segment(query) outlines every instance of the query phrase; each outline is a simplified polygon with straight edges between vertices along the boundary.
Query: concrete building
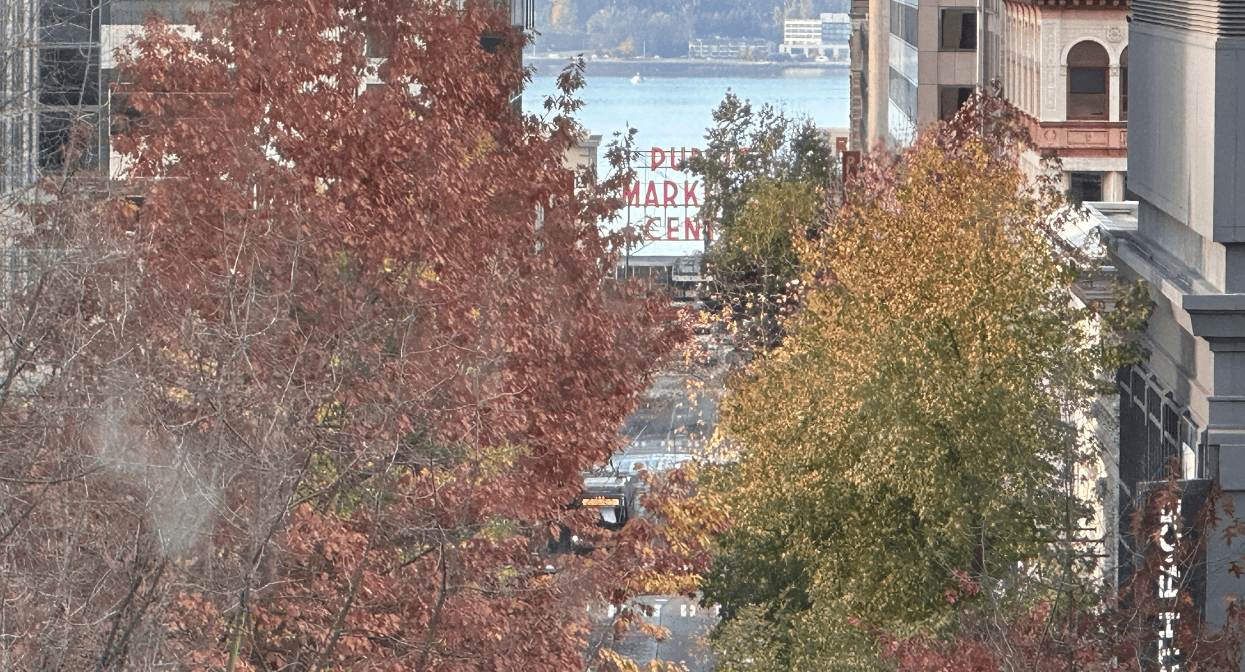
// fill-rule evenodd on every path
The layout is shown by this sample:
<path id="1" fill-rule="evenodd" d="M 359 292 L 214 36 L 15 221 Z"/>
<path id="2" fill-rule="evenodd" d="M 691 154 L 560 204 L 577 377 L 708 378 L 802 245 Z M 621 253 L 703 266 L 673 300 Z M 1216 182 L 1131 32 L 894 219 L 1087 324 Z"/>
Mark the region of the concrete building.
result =
<path id="1" fill-rule="evenodd" d="M 1065 188 L 1079 201 L 1122 201 L 1126 197 L 1128 118 L 1128 17 L 1131 11 L 1131 0 L 1086 0 L 1076 5 L 1053 0 L 986 0 L 986 23 L 985 81 L 997 81 L 1004 95 L 1023 112 L 1036 147 L 1024 157 L 1031 173 L 1037 174 L 1042 156 L 1056 156 L 1062 161 Z"/>
<path id="2" fill-rule="evenodd" d="M 1154 478 L 1166 459 L 1175 458 L 1186 478 L 1216 480 L 1241 515 L 1245 508 L 1245 210 L 1240 201 L 1245 191 L 1245 155 L 1238 146 L 1245 119 L 1245 0 L 1133 0 L 1130 42 L 1131 64 L 1129 123 L 1136 129 L 1128 158 L 1128 188 L 1137 198 L 1135 228 L 1110 224 L 1103 229 L 1115 266 L 1126 276 L 1147 279 L 1156 306 L 1144 338 L 1150 357 L 1119 375 L 1121 471 L 1131 467 L 1143 478 Z M 1208 619 L 1217 625 L 1225 620 L 1224 596 L 1245 593 L 1245 582 L 1231 574 L 1227 563 L 1243 549 L 1225 547 L 1221 535 L 1211 535 L 1203 604 Z"/>
<path id="3" fill-rule="evenodd" d="M 1028 169 L 1036 174 L 1043 155 L 1062 159 L 1065 185 L 1079 201 L 1123 200 L 1126 191 L 1128 39 L 1129 0 L 975 0 L 873 0 L 869 15 L 881 12 L 879 21 L 870 21 L 870 37 L 887 42 L 874 46 L 868 57 L 889 64 L 885 78 L 875 70 L 873 87 L 885 87 L 889 97 L 883 105 L 880 95 L 864 104 L 867 136 L 885 140 L 888 146 L 906 146 L 928 125 L 951 118 L 977 88 L 991 84 L 1023 112 L 1037 147 L 1025 156 Z"/>

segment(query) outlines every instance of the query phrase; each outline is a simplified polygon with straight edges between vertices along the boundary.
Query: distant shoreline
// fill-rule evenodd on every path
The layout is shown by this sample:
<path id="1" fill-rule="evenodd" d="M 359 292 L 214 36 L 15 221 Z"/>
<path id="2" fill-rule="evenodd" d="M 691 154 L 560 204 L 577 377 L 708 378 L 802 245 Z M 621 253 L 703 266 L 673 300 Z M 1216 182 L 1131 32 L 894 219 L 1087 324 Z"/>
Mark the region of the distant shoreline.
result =
<path id="1" fill-rule="evenodd" d="M 717 59 L 585 59 L 585 74 L 589 76 L 612 77 L 632 77 L 638 74 L 642 77 L 753 77 L 758 78 L 807 77 L 813 78 L 829 76 L 846 70 L 849 66 L 848 61 L 828 62 L 760 62 Z M 524 65 L 536 68 L 536 76 L 554 76 L 563 70 L 575 54 L 567 53 L 556 58 L 524 56 Z"/>

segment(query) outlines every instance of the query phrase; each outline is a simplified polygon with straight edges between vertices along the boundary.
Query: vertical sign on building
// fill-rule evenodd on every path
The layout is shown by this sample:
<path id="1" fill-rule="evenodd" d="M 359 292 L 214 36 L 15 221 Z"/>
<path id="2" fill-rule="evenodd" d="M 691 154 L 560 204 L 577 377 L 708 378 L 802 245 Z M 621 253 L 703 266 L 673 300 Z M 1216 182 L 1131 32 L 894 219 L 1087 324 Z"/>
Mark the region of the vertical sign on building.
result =
<path id="1" fill-rule="evenodd" d="M 1210 491 L 1210 481 L 1206 479 L 1177 480 L 1174 496 L 1166 494 L 1170 481 L 1150 481 L 1137 483 L 1137 502 L 1148 510 L 1145 520 L 1151 533 L 1142 538 L 1127 538 L 1126 543 L 1136 549 L 1147 548 L 1146 556 L 1157 560 L 1157 572 L 1144 575 L 1155 582 L 1145 588 L 1153 588 L 1156 601 L 1153 617 L 1154 637 L 1151 644 L 1152 665 L 1160 672 L 1178 672 L 1185 669 L 1185 655 L 1179 643 L 1181 626 L 1191 627 L 1205 604 L 1205 560 L 1194 519 L 1203 506 Z M 1134 566 L 1129 577 L 1140 576 Z"/>
<path id="2" fill-rule="evenodd" d="M 1180 614 L 1178 610 L 1181 584 L 1184 572 L 1179 561 L 1179 549 L 1182 538 L 1181 502 L 1179 498 L 1170 504 L 1160 504 L 1159 518 L 1160 530 L 1156 538 L 1160 553 L 1160 560 L 1157 595 L 1159 601 L 1158 634 L 1155 644 L 1157 662 L 1161 672 L 1177 672 L 1183 668 L 1181 654 L 1176 641 L 1176 629 Z"/>

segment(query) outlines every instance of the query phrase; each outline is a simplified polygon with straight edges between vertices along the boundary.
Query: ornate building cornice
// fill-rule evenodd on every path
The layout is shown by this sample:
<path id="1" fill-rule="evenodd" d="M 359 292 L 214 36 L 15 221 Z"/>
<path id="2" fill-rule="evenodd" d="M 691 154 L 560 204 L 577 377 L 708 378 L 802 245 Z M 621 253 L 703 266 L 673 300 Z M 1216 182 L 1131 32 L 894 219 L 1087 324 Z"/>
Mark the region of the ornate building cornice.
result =
<path id="1" fill-rule="evenodd" d="M 1245 37 L 1245 0 L 1136 0 L 1133 19 L 1142 23 L 1173 28 L 1223 37 Z"/>
<path id="2" fill-rule="evenodd" d="M 1008 4 L 1027 5 L 1041 7 L 1048 7 L 1064 9 L 1131 9 L 1133 0 L 1005 0 Z"/>

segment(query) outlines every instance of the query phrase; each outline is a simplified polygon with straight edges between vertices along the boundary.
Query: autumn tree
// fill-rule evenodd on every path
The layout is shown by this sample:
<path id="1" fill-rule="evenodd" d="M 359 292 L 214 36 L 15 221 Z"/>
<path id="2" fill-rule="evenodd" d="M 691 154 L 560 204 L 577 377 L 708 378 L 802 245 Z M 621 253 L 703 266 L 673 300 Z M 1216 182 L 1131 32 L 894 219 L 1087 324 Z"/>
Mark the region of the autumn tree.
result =
<path id="1" fill-rule="evenodd" d="M 1234 544 L 1245 528 L 1216 485 L 1178 480 L 1175 468 L 1163 483 L 1150 483 L 1132 517 L 1132 538 L 1136 540 L 1135 552 L 1121 561 L 1131 572 L 1119 592 L 1093 607 L 1043 600 L 1034 605 L 1013 605 L 1004 609 L 965 611 L 955 637 L 941 640 L 925 632 L 904 639 L 874 628 L 873 633 L 882 644 L 883 657 L 899 672 L 938 670 L 949 672 L 989 672 L 1020 669 L 1050 672 L 1168 669 L 1239 671 L 1245 642 L 1245 616 L 1237 595 L 1227 596 L 1226 621 L 1220 628 L 1210 625 L 1202 615 L 1207 599 L 1203 575 L 1212 536 L 1222 534 L 1231 555 L 1213 562 L 1228 562 L 1235 572 L 1242 567 L 1239 544 Z M 976 591 L 979 587 L 965 580 L 963 588 Z"/>
<path id="2" fill-rule="evenodd" d="M 725 619 L 715 636 L 722 669 L 879 669 L 885 666 L 868 628 L 879 627 L 901 638 L 923 631 L 938 636 L 954 632 L 961 611 L 1000 602 L 1032 603 L 1043 598 L 1093 599 L 1082 580 L 1088 567 L 1070 541 L 1089 508 L 1066 485 L 1080 453 L 1071 413 L 1099 390 L 1098 377 L 1125 353 L 1088 330 L 1086 312 L 1070 307 L 1067 290 L 1077 273 L 1049 236 L 1060 197 L 1034 187 L 1016 167 L 1021 138 L 993 129 L 1004 122 L 1003 102 L 978 97 L 956 122 L 925 135 L 895 163 L 874 161 L 850 188 L 848 200 L 815 235 L 794 239 L 805 294 L 781 347 L 758 361 L 732 384 L 723 412 L 722 432 L 740 448 L 740 460 L 717 473 L 711 485 L 729 501 L 734 527 L 721 540 L 705 598 L 723 605 Z"/>
<path id="3" fill-rule="evenodd" d="M 714 126 L 707 129 L 704 152 L 687 161 L 687 169 L 702 178 L 706 195 L 702 213 L 714 222 L 714 245 L 706 251 L 706 263 L 714 277 L 717 294 L 711 307 L 722 312 L 720 317 L 738 331 L 740 345 L 767 350 L 778 345 L 783 335 L 781 321 L 795 304 L 800 263 L 793 241 L 815 236 L 824 219 L 827 206 L 827 189 L 838 171 L 826 140 L 809 120 L 792 118 L 767 103 L 755 112 L 751 103 L 729 92 L 713 114 Z"/>
<path id="4" fill-rule="evenodd" d="M 662 297 L 606 280 L 615 257 L 595 223 L 615 211 L 624 175 L 598 183 L 561 166 L 577 135 L 569 97 L 544 118 L 519 115 L 510 102 L 525 83 L 517 58 L 523 42 L 492 3 L 344 0 L 293 4 L 240 0 L 179 29 L 153 17 L 119 59 L 117 150 L 128 158 L 128 197 L 82 202 L 74 217 L 59 219 L 57 248 L 95 251 L 93 273 L 59 273 L 60 300 L 45 310 L 51 364 L 21 398 L 0 407 L 3 441 L 3 661 L 9 669 L 269 669 L 560 670 L 586 667 L 587 605 L 625 602 L 630 595 L 705 566 L 703 526 L 656 513 L 613 534 L 593 525 L 594 512 L 567 508 L 580 492 L 581 474 L 615 451 L 619 426 L 657 362 L 685 333 Z M 564 526 L 581 538 L 585 554 L 550 555 L 548 545 Z M 562 78 L 568 92 L 582 80 L 574 68 Z"/>

